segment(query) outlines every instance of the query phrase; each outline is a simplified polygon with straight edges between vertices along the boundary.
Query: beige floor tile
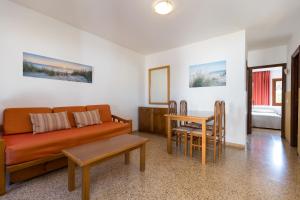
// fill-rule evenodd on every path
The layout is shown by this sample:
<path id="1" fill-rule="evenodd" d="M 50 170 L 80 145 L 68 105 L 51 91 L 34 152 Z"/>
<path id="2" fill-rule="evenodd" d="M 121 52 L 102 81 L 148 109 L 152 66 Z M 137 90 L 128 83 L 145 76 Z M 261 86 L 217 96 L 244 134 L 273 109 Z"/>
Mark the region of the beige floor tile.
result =
<path id="1" fill-rule="evenodd" d="M 253 135 L 248 138 L 248 148 L 244 151 L 227 147 L 221 159 L 215 163 L 212 162 L 211 150 L 208 156 L 208 163 L 206 167 L 202 167 L 200 163 L 200 153 L 195 154 L 192 159 L 184 157 L 182 151 L 174 149 L 174 154 L 170 155 L 166 153 L 166 139 L 162 137 L 143 133 L 138 134 L 151 139 L 146 148 L 146 170 L 143 174 L 139 170 L 139 152 L 137 150 L 132 153 L 130 165 L 124 165 L 124 159 L 120 156 L 92 168 L 91 173 L 91 199 L 112 200 L 140 200 L 147 199 L 151 200 L 166 199 L 170 200 L 191 199 L 227 199 L 238 200 L 243 199 L 248 200 L 260 199 L 264 200 L 269 199 L 292 199 L 290 200 L 300 199 L 300 162 L 296 154 L 296 149 L 290 147 L 281 140 L 280 136 L 277 132 L 255 129 Z M 72 192 L 68 192 L 67 187 L 67 172 L 65 168 L 13 186 L 8 193 L 0 198 L 4 200 L 51 200 L 72 200 L 81 199 L 80 171 L 76 171 L 76 190 Z"/>

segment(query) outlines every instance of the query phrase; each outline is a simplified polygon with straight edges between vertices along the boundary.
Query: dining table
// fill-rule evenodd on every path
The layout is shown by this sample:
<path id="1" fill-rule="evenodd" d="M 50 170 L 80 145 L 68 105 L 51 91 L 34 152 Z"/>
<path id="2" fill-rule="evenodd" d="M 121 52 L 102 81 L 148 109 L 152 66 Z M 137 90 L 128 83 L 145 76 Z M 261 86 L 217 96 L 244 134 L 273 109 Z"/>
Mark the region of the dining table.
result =
<path id="1" fill-rule="evenodd" d="M 187 112 L 187 115 L 175 114 L 167 114 L 165 115 L 167 124 L 167 152 L 172 155 L 172 132 L 171 121 L 192 122 L 201 124 L 202 132 L 202 165 L 206 165 L 206 142 L 207 122 L 208 122 L 214 119 L 214 112 L 210 111 L 203 111 L 191 110 Z"/>

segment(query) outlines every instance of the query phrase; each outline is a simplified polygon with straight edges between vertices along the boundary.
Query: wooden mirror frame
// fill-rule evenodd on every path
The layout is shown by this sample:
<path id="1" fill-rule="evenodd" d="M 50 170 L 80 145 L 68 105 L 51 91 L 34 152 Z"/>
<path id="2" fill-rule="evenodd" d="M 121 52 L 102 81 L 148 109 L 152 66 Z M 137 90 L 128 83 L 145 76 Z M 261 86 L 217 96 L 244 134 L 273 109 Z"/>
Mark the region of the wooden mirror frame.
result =
<path id="1" fill-rule="evenodd" d="M 166 65 L 164 66 L 157 67 L 153 68 L 150 68 L 148 71 L 148 83 L 149 85 L 148 84 L 149 91 L 148 89 L 149 95 L 149 104 L 164 105 L 168 105 L 168 103 L 170 99 L 170 65 Z M 167 69 L 167 101 L 165 102 L 153 102 L 151 99 L 151 72 L 155 70 L 160 70 L 163 69 Z"/>

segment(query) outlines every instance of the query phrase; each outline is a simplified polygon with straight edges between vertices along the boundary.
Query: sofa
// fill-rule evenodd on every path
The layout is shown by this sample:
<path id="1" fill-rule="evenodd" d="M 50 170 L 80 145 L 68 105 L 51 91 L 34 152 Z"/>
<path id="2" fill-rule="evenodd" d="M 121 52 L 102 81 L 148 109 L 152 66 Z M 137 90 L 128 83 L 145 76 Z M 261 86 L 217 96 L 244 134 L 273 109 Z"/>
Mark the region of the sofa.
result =
<path id="1" fill-rule="evenodd" d="M 61 107 L 49 108 L 45 107 L 33 108 L 8 108 L 3 111 L 3 128 L 0 140 L 0 194 L 5 194 L 6 190 L 6 180 L 8 184 L 23 181 L 63 167 L 67 166 L 67 160 L 60 150 L 78 145 L 108 138 L 123 134 L 130 134 L 132 131 L 132 121 L 123 119 L 111 114 L 110 105 L 90 105 L 86 106 L 79 106 Z M 71 129 L 61 130 L 37 134 L 33 134 L 32 125 L 30 120 L 29 113 L 55 113 L 57 112 L 67 112 L 68 118 L 71 125 Z M 89 110 L 98 110 L 102 123 L 98 125 L 94 125 L 81 128 L 76 128 L 75 120 L 73 116 L 73 112 L 91 111 Z"/>

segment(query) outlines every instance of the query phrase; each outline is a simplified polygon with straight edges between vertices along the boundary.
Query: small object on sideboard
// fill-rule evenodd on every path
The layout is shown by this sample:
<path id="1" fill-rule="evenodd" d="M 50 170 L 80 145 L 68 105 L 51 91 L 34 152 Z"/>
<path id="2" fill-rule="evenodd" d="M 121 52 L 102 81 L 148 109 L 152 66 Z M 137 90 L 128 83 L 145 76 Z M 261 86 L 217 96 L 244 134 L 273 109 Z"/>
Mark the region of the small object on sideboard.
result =
<path id="1" fill-rule="evenodd" d="M 168 114 L 168 108 L 156 107 L 139 107 L 138 111 L 139 115 L 139 131 L 141 132 L 145 132 L 157 134 L 164 136 L 166 136 L 166 120 L 164 116 L 166 114 Z"/>

